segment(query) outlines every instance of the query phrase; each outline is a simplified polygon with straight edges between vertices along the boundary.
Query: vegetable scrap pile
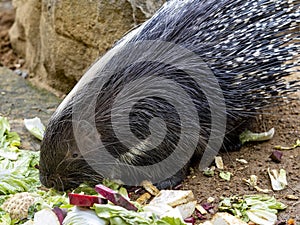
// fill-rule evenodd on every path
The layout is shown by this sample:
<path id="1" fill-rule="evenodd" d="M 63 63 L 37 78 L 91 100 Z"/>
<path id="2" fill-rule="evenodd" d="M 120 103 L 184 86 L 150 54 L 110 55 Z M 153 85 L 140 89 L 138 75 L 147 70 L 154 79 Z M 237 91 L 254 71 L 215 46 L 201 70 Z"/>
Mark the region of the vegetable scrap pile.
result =
<path id="1" fill-rule="evenodd" d="M 93 188 L 83 184 L 71 192 L 59 192 L 42 188 L 39 179 L 38 163 L 39 159 L 39 152 L 19 149 L 20 145 L 20 138 L 17 133 L 11 132 L 9 123 L 6 118 L 0 117 L 0 225 L 24 224 L 45 225 L 98 224 L 102 225 L 117 224 L 124 225 L 135 224 L 172 225 L 195 224 L 195 218 L 199 220 L 206 219 L 205 214 L 215 214 L 211 221 L 205 221 L 205 225 L 218 224 L 245 224 L 250 221 L 261 225 L 275 224 L 278 210 L 283 210 L 287 206 L 266 195 L 240 196 L 222 199 L 217 210 L 227 212 L 217 213 L 213 210 L 214 197 L 207 198 L 207 203 L 199 205 L 191 191 L 175 190 L 157 190 L 149 181 L 142 184 L 146 191 L 135 201 L 131 201 L 125 188 L 111 181 L 104 181 L 104 185 L 99 184 Z M 25 126 L 34 136 L 42 140 L 44 127 L 39 119 L 35 118 L 31 120 L 25 120 Z M 273 188 L 280 190 L 286 186 L 285 171 L 270 170 L 269 174 L 272 181 Z M 220 171 L 221 179 L 230 180 L 230 173 L 225 172 L 222 158 L 216 156 L 216 166 Z M 257 177 L 253 176 L 245 182 L 249 185 L 256 186 L 258 191 L 260 191 L 256 184 Z M 210 167 L 206 172 L 208 176 L 212 176 L 215 169 Z"/>

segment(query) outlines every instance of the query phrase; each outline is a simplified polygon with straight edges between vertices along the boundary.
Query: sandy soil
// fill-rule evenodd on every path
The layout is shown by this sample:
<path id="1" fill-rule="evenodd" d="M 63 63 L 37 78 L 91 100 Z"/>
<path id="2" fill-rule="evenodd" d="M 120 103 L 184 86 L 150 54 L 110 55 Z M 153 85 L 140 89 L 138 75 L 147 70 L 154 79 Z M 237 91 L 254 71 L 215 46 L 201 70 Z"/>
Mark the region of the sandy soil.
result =
<path id="1" fill-rule="evenodd" d="M 279 219 L 285 221 L 290 218 L 294 218 L 300 223 L 300 200 L 287 200 L 286 195 L 294 195 L 300 198 L 300 147 L 291 150 L 283 151 L 283 157 L 281 163 L 275 163 L 269 157 L 274 150 L 274 146 L 278 145 L 285 146 L 292 146 L 300 136 L 300 101 L 292 101 L 283 106 L 279 107 L 273 108 L 271 114 L 264 114 L 259 117 L 255 126 L 254 131 L 260 132 L 267 131 L 274 126 L 276 133 L 273 139 L 269 141 L 260 143 L 250 143 L 243 146 L 241 150 L 237 152 L 224 153 L 220 154 L 223 158 L 225 166 L 225 170 L 231 172 L 233 175 L 230 181 L 223 181 L 216 173 L 214 177 L 206 177 L 200 172 L 195 172 L 186 179 L 183 185 L 183 189 L 192 189 L 199 203 L 206 203 L 208 197 L 213 197 L 217 199 L 214 205 L 216 210 L 219 201 L 221 197 L 228 197 L 238 195 L 258 194 L 258 192 L 246 184 L 242 179 L 249 179 L 250 175 L 254 175 L 258 176 L 258 187 L 271 189 L 270 180 L 268 176 L 267 169 L 283 169 L 287 170 L 288 187 L 282 191 L 271 192 L 269 195 L 273 195 L 278 200 L 288 205 L 288 208 L 279 214 Z M 248 164 L 242 164 L 236 161 L 236 159 L 244 159 L 248 161 Z"/>

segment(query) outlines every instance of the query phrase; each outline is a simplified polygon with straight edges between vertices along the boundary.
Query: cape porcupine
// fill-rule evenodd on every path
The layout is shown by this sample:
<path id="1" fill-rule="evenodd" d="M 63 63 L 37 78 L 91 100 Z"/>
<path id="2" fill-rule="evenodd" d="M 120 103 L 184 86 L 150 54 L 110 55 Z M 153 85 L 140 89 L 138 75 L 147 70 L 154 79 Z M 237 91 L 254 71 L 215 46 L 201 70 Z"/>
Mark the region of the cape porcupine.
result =
<path id="1" fill-rule="evenodd" d="M 60 189 L 74 187 L 84 181 L 95 183 L 99 182 L 105 177 L 121 180 L 127 184 L 138 184 L 143 179 L 152 180 L 161 187 L 173 186 L 185 177 L 187 168 L 194 162 L 199 162 L 210 139 L 221 139 L 222 147 L 231 150 L 239 147 L 239 134 L 246 126 L 246 122 L 260 110 L 274 102 L 278 98 L 296 90 L 298 81 L 286 83 L 282 78 L 291 74 L 289 70 L 297 65 L 296 58 L 299 54 L 299 29 L 300 3 L 296 0 L 188 0 L 184 1 L 173 0 L 165 3 L 161 9 L 149 20 L 125 36 L 105 55 L 94 63 L 50 119 L 41 148 L 40 163 L 40 179 L 45 186 Z M 171 164 L 167 164 L 145 172 L 143 168 L 150 167 L 164 160 L 174 152 L 176 153 Z M 222 112 L 226 119 L 217 123 L 225 123 L 225 138 L 217 131 L 223 127 L 211 125 L 216 118 L 222 117 Z M 184 133 L 183 122 L 187 123 L 189 133 Z M 161 177 L 165 172 L 169 175 L 163 179 L 154 179 L 155 176 Z M 116 128 L 126 127 L 125 131 L 117 133 Z M 194 111 L 189 112 L 188 104 L 192 104 Z M 175 87 L 169 88 L 169 82 L 176 83 Z M 124 114 L 128 121 L 120 121 Z M 179 167 L 174 169 L 173 165 L 182 163 Z M 153 135 L 160 140 L 154 143 Z M 163 120 L 163 126 L 155 126 Z M 224 99 L 224 107 L 219 106 Z M 198 63 L 193 54 L 200 59 Z M 114 162 L 109 161 L 113 155 Z M 162 137 L 160 130 L 164 130 Z M 214 132 L 215 137 L 210 136 Z M 146 89 L 151 86 L 151 90 Z"/>

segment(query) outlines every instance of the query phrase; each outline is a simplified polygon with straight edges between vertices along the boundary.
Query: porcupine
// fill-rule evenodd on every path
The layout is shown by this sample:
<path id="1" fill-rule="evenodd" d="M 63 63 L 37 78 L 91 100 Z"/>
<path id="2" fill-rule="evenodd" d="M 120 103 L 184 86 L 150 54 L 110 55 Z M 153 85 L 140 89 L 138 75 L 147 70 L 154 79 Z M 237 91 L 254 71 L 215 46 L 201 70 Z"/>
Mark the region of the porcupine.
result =
<path id="1" fill-rule="evenodd" d="M 180 104 L 184 104 L 189 97 L 196 110 L 195 115 L 200 127 L 197 137 L 191 135 L 182 146 L 188 146 L 188 142 L 197 141 L 195 149 L 182 168 L 163 181 L 155 183 L 161 188 L 177 185 L 187 175 L 187 167 L 198 164 L 213 130 L 211 124 L 212 114 L 210 97 L 189 73 L 205 78 L 204 84 L 209 89 L 209 85 L 205 82 L 215 76 L 226 105 L 223 112 L 226 116 L 226 133 L 221 146 L 228 151 L 240 148 L 239 134 L 247 127 L 247 123 L 261 110 L 288 94 L 297 90 L 298 80 L 287 83 L 283 78 L 291 74 L 289 69 L 296 68 L 299 51 L 299 29 L 300 3 L 296 0 L 221 0 L 172 0 L 165 3 L 155 15 L 139 27 L 125 35 L 108 53 L 94 63 L 52 116 L 47 127 L 41 148 L 40 163 L 40 179 L 45 186 L 60 189 L 75 187 L 82 182 L 98 183 L 102 181 L 104 175 L 95 169 L 82 154 L 82 148 L 92 143 L 88 141 L 79 148 L 78 141 L 75 137 L 74 116 L 89 110 L 89 98 L 96 96 L 94 111 L 94 122 L 103 146 L 94 146 L 86 151 L 106 151 L 120 163 L 130 166 L 148 166 L 160 162 L 173 152 L 181 137 L 181 115 L 169 101 L 155 95 L 136 100 L 136 96 L 143 92 L 150 77 L 161 78 L 174 82 L 188 94 L 182 96 L 172 89 L 169 94 Z M 134 101 L 135 105 L 123 104 L 118 110 L 129 112 L 130 131 L 141 142 L 130 148 L 118 139 L 113 127 L 121 127 L 126 125 L 112 119 L 113 105 L 125 85 L 135 81 L 135 86 L 141 85 L 140 91 L 127 98 L 125 102 Z M 192 52 L 206 64 L 212 73 L 207 73 L 203 66 L 187 59 L 183 52 L 176 52 L 167 63 L 151 60 L 142 60 L 148 52 L 155 55 L 151 59 L 158 58 L 167 51 L 172 51 L 172 46 Z M 157 146 L 148 138 L 153 132 L 149 125 L 154 117 L 165 121 L 166 134 Z M 117 69 L 118 64 L 134 55 L 129 49 L 139 44 L 138 61 Z M 154 46 L 140 47 L 139 43 L 151 42 L 158 41 L 171 44 L 166 49 L 151 51 Z M 189 72 L 174 66 L 183 61 Z M 82 132 L 79 138 L 88 139 L 90 134 Z M 79 101 L 83 107 L 78 111 L 73 108 Z M 94 166 L 98 161 L 103 163 L 106 159 L 99 158 L 94 160 Z M 91 125 L 83 119 L 82 124 L 90 129 Z M 188 150 L 183 147 L 178 150 L 184 155 Z M 109 70 L 116 71 L 106 80 Z M 147 147 L 156 146 L 148 151 L 143 150 Z M 151 180 L 152 173 L 144 178 Z M 211 93 L 219 92 L 213 88 Z M 112 171 L 111 179 L 115 178 Z M 161 170 L 169 170 L 162 167 Z"/>

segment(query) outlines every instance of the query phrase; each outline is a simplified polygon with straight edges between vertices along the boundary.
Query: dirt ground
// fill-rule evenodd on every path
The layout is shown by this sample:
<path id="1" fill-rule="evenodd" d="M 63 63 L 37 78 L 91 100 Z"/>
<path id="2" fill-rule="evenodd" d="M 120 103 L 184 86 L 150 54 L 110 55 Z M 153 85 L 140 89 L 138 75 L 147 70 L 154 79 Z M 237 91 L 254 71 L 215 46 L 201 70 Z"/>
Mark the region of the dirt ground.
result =
<path id="1" fill-rule="evenodd" d="M 287 146 L 293 145 L 300 136 L 300 100 L 288 101 L 282 106 L 273 108 L 258 117 L 253 131 L 260 132 L 268 130 L 274 126 L 276 132 L 274 138 L 269 141 L 261 143 L 254 143 L 246 144 L 239 152 L 221 153 L 225 166 L 225 170 L 231 172 L 233 175 L 230 181 L 223 181 L 216 173 L 214 177 L 205 177 L 200 171 L 195 171 L 183 182 L 182 189 L 193 190 L 194 193 L 199 203 L 206 203 L 208 197 L 212 197 L 217 198 L 213 204 L 216 212 L 218 203 L 221 197 L 227 197 L 235 195 L 258 194 L 258 192 L 246 185 L 243 179 L 249 179 L 250 175 L 257 175 L 259 179 L 258 186 L 264 188 L 271 189 L 270 182 L 267 172 L 267 168 L 274 169 L 278 169 L 282 168 L 287 171 L 288 187 L 282 191 L 273 192 L 269 195 L 274 195 L 276 199 L 283 202 L 288 205 L 288 208 L 279 214 L 279 220 L 285 221 L 290 218 L 295 218 L 298 223 L 300 223 L 300 147 L 283 152 L 282 163 L 275 163 L 269 158 L 276 145 Z M 9 1 L 2 0 L 0 6 L 0 65 L 13 69 L 20 59 L 16 56 L 11 48 L 8 37 L 8 29 L 13 24 L 14 13 L 9 4 Z M 4 103 L 13 105 L 19 114 L 15 114 L 11 111 L 4 112 L 4 107 L 1 107 L 0 115 L 5 115 L 15 120 L 17 116 L 22 117 L 28 116 L 26 112 L 19 109 L 25 100 L 13 104 L 16 100 L 17 91 L 14 95 L 1 97 L 0 105 Z M 41 115 L 45 123 L 55 108 L 58 104 L 60 100 L 51 100 L 51 104 L 45 102 L 45 98 L 40 98 L 35 99 L 38 110 L 34 111 L 35 115 Z M 27 144 L 31 141 L 21 128 L 21 137 Z M 286 199 L 286 195 L 294 195 L 298 197 L 298 200 L 290 200 Z M 24 82 L 22 78 L 14 77 L 14 81 L 23 85 Z M 242 164 L 236 161 L 237 158 L 247 160 L 249 164 Z M 0 81 L 0 88 L 3 92 L 3 81 Z M 20 124 L 17 123 L 12 126 L 17 129 Z M 33 148 L 38 149 L 37 143 L 35 143 Z M 21 94 L 26 97 L 26 92 Z M 26 98 L 32 98 L 31 94 Z M 14 76 L 12 73 L 7 76 Z"/>
<path id="2" fill-rule="evenodd" d="M 271 113 L 260 115 L 254 127 L 255 131 L 259 132 L 266 131 L 274 127 L 276 131 L 275 135 L 272 140 L 260 143 L 250 143 L 243 146 L 241 150 L 237 152 L 223 153 L 221 155 L 224 161 L 225 166 L 225 170 L 231 172 L 233 175 L 230 181 L 224 181 L 216 175 L 210 178 L 205 176 L 199 172 L 195 172 L 186 179 L 183 185 L 183 189 L 191 189 L 197 197 L 198 202 L 206 202 L 209 196 L 216 198 L 215 209 L 217 209 L 217 204 L 221 197 L 228 197 L 238 195 L 258 194 L 258 192 L 246 184 L 242 179 L 248 179 L 252 175 L 258 176 L 258 187 L 265 189 L 271 189 L 270 180 L 268 176 L 267 169 L 285 169 L 287 172 L 288 186 L 285 190 L 269 193 L 278 200 L 288 205 L 288 208 L 279 214 L 279 220 L 285 221 L 293 217 L 299 224 L 300 220 L 300 147 L 291 150 L 283 151 L 283 157 L 281 163 L 275 163 L 269 157 L 274 150 L 274 146 L 278 145 L 285 146 L 292 146 L 300 136 L 300 101 L 291 101 L 280 107 L 273 108 Z M 287 195 L 296 195 L 299 199 L 294 201 L 285 199 Z M 249 164 L 242 164 L 236 161 L 236 159 L 245 159 Z"/>

